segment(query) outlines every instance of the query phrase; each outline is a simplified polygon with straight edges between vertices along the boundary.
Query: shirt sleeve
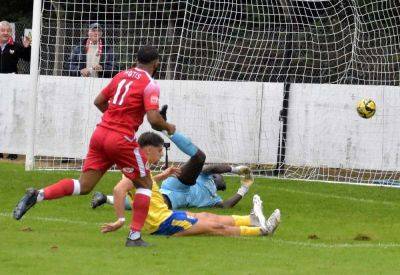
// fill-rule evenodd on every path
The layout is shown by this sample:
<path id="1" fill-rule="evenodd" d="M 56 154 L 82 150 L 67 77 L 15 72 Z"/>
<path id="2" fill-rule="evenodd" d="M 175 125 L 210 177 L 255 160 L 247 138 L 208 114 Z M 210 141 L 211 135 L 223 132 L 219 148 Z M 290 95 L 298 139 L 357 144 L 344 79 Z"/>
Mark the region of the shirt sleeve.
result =
<path id="1" fill-rule="evenodd" d="M 158 110 L 159 108 L 159 99 L 160 89 L 157 83 L 153 81 L 151 81 L 146 87 L 144 91 L 144 103 L 145 111 L 154 110 Z"/>
<path id="2" fill-rule="evenodd" d="M 223 201 L 223 199 L 218 195 L 214 198 L 213 199 L 212 205 L 209 206 L 214 206 L 219 203 Z"/>
<path id="3" fill-rule="evenodd" d="M 115 93 L 116 86 L 116 82 L 117 84 L 119 79 L 119 74 L 117 74 L 110 82 L 101 92 L 103 95 L 107 100 L 111 98 Z"/>

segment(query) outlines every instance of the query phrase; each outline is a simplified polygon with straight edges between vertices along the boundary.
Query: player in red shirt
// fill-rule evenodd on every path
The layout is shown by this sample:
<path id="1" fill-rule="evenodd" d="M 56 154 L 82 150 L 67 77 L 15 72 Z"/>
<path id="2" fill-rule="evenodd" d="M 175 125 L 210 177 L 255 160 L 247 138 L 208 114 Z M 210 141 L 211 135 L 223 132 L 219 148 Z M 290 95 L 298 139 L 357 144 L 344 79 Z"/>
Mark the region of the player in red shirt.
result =
<path id="1" fill-rule="evenodd" d="M 145 165 L 147 161 L 136 140 L 135 134 L 142 122 L 145 114 L 153 129 L 160 131 L 164 130 L 171 134 L 175 133 L 175 125 L 166 122 L 159 112 L 159 87 L 152 77 L 160 65 L 158 51 L 153 46 L 144 46 L 138 51 L 136 67 L 121 72 L 114 77 L 107 87 L 102 90 L 95 99 L 94 103 L 99 110 L 104 113 L 101 121 L 97 126 L 91 137 L 89 148 L 79 180 L 75 179 L 63 179 L 56 183 L 39 190 L 30 188 L 16 206 L 13 213 L 14 218 L 18 220 L 37 202 L 61 198 L 65 196 L 78 195 L 85 195 L 91 192 L 103 175 L 115 163 L 125 176 L 132 180 L 137 189 L 134 199 L 131 229 L 126 244 L 128 246 L 147 246 L 147 243 L 142 240 L 140 232 L 146 219 L 150 203 L 152 180 L 149 172 Z M 122 210 L 119 219 L 120 224 L 125 221 Z"/>

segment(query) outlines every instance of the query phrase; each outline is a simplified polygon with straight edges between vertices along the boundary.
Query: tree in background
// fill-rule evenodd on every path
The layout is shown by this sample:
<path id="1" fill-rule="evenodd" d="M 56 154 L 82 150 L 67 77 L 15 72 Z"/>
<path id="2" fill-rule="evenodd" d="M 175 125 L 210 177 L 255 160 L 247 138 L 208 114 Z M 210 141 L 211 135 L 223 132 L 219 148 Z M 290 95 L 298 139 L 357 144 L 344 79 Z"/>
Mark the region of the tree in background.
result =
<path id="1" fill-rule="evenodd" d="M 33 4 L 33 0 L 14 0 L 12 1 L 2 1 L 0 11 L 0 16 L 1 20 L 6 20 L 10 22 L 16 22 L 21 23 L 27 28 L 31 28 L 32 24 L 32 16 Z"/>

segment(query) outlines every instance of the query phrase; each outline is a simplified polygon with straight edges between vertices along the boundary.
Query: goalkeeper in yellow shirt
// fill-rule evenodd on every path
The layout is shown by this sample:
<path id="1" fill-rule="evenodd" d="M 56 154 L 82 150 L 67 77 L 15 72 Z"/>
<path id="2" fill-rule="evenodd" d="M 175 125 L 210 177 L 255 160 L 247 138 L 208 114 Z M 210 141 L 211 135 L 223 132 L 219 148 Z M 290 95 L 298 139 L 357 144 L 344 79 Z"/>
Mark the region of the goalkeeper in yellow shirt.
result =
<path id="1" fill-rule="evenodd" d="M 180 172 L 178 168 L 171 167 L 162 173 L 153 177 L 153 187 L 149 211 L 143 229 L 149 233 L 155 235 L 180 236 L 198 235 L 205 234 L 210 235 L 233 236 L 257 236 L 272 235 L 279 224 L 280 220 L 280 213 L 279 208 L 275 210 L 268 219 L 264 218 L 262 207 L 262 202 L 258 195 L 253 196 L 253 210 L 251 214 L 243 216 L 233 215 L 218 215 L 204 212 L 200 213 L 195 213 L 184 211 L 170 210 L 165 202 L 163 197 L 156 182 L 160 182 L 174 174 L 178 176 Z M 125 221 L 124 214 L 124 203 L 125 197 L 128 191 L 133 190 L 134 186 L 130 181 L 125 181 L 117 185 L 119 187 L 114 189 L 114 206 L 118 219 L 113 223 L 104 224 L 101 229 L 103 233 L 114 231 L 122 227 Z M 163 155 L 163 148 L 164 140 L 158 135 L 152 132 L 148 132 L 141 135 L 138 140 L 140 146 L 147 158 L 148 163 L 156 164 Z M 126 246 L 137 246 L 132 240 L 132 245 L 128 236 Z M 144 246 L 148 245 L 144 242 Z"/>

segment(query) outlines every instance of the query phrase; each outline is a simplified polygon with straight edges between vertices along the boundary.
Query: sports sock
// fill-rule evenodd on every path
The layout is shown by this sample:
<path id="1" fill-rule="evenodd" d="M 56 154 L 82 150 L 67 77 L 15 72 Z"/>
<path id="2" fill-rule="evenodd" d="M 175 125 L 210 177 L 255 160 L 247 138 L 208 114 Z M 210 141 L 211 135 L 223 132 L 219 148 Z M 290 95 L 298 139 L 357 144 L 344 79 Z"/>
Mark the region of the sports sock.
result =
<path id="1" fill-rule="evenodd" d="M 132 203 L 128 196 L 126 196 L 125 201 L 125 210 L 132 210 Z M 106 203 L 112 205 L 114 205 L 114 197 L 110 195 L 106 195 L 107 199 Z"/>
<path id="2" fill-rule="evenodd" d="M 240 226 L 240 236 L 261 236 L 262 234 L 261 229 L 260 227 L 256 227 Z"/>
<path id="3" fill-rule="evenodd" d="M 133 207 L 132 205 L 133 211 L 131 227 L 131 231 L 138 231 L 140 232 L 146 220 L 149 208 L 151 195 L 151 190 L 142 188 L 138 188 L 136 191 L 133 202 Z"/>
<path id="4" fill-rule="evenodd" d="M 233 220 L 234 218 L 235 226 L 251 226 L 251 222 L 250 217 L 249 215 L 244 216 L 232 215 Z"/>
<path id="5" fill-rule="evenodd" d="M 197 153 L 198 149 L 191 141 L 191 140 L 181 133 L 177 132 L 175 132 L 170 138 L 180 150 L 191 157 L 195 155 Z"/>
<path id="6" fill-rule="evenodd" d="M 38 199 L 36 201 L 57 199 L 65 196 L 78 195 L 80 194 L 80 184 L 78 180 L 74 179 L 63 179 L 56 183 L 46 187 L 43 189 L 39 190 Z"/>
<path id="7" fill-rule="evenodd" d="M 112 205 L 114 204 L 114 197 L 110 195 L 105 196 L 107 197 L 107 199 L 106 203 Z"/>

